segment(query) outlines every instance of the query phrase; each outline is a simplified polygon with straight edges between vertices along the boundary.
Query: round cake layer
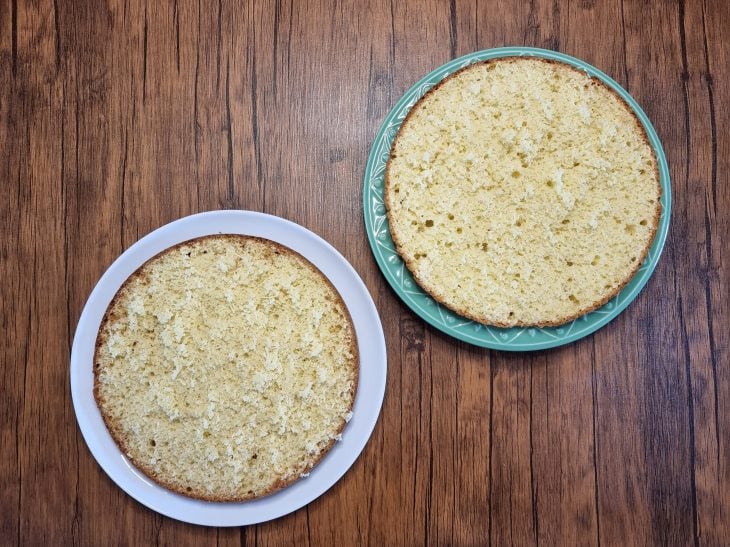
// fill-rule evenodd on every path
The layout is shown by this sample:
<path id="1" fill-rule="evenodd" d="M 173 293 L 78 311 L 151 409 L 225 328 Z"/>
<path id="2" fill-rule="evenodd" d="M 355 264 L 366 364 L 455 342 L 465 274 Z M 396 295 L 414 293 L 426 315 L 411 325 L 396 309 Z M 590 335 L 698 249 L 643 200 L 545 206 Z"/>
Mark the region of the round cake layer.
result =
<path id="1" fill-rule="evenodd" d="M 459 314 L 483 323 L 501 326 L 545 326 L 562 324 L 604 304 L 630 280 L 647 254 L 658 225 L 661 193 L 656 159 L 642 126 L 627 104 L 605 84 L 568 65 L 540 59 L 514 57 L 474 64 L 453 74 L 428 92 L 411 110 L 395 138 L 386 172 L 385 197 L 390 229 L 396 248 L 419 285 L 437 300 Z"/>
<path id="2" fill-rule="evenodd" d="M 148 261 L 123 284 L 106 312 L 99 331 L 94 366 L 96 400 L 108 428 L 116 442 L 133 463 L 155 481 L 175 491 L 196 498 L 219 501 L 241 500 L 264 496 L 300 478 L 318 462 L 338 438 L 351 415 L 358 375 L 356 339 L 350 315 L 336 290 L 321 272 L 296 252 L 268 240 L 236 235 L 201 237 L 172 247 Z"/>

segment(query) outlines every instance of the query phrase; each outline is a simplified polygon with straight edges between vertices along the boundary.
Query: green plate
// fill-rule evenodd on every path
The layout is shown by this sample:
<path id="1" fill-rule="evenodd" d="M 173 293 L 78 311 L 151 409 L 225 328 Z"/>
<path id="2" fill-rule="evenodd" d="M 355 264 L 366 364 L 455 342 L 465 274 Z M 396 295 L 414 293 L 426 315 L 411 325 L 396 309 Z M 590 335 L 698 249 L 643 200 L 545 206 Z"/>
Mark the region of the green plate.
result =
<path id="1" fill-rule="evenodd" d="M 399 297 L 421 318 L 443 332 L 458 339 L 478 346 L 500 350 L 523 351 L 551 348 L 572 342 L 590 334 L 608 323 L 633 301 L 652 275 L 661 253 L 667 236 L 671 209 L 671 188 L 667 162 L 660 140 L 646 115 L 633 98 L 615 81 L 599 70 L 585 62 L 567 55 L 544 49 L 521 47 L 507 47 L 480 51 L 452 60 L 428 74 L 408 90 L 386 117 L 374 141 L 365 171 L 363 196 L 366 231 L 376 260 L 385 277 Z M 573 321 L 557 327 L 535 328 L 501 328 L 483 325 L 458 315 L 438 303 L 419 287 L 397 253 L 391 237 L 384 202 L 384 174 L 393 141 L 408 112 L 429 89 L 453 72 L 474 63 L 490 59 L 512 56 L 540 57 L 562 62 L 585 71 L 588 75 L 599 79 L 613 89 L 628 103 L 643 125 L 658 160 L 662 192 L 661 201 L 662 209 L 659 226 L 655 239 L 643 264 L 632 279 L 619 294 L 602 307 Z"/>

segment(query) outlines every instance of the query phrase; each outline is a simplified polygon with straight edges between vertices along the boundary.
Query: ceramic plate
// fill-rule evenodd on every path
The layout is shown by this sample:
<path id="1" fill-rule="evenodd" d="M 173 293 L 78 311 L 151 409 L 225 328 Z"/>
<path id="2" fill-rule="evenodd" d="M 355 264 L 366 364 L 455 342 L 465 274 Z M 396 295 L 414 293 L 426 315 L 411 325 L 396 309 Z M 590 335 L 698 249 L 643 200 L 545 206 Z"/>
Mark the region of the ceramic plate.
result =
<path id="1" fill-rule="evenodd" d="M 248 525 L 279 517 L 304 506 L 328 490 L 351 466 L 363 449 L 377 421 L 384 394 L 387 362 L 383 330 L 373 302 L 363 282 L 348 262 L 330 245 L 315 234 L 296 224 L 280 218 L 260 213 L 244 211 L 215 211 L 187 217 L 157 229 L 130 247 L 107 270 L 92 292 L 84 308 L 76 330 L 71 357 L 71 387 L 74 406 L 80 429 L 91 452 L 104 471 L 128 494 L 151 509 L 173 518 L 191 523 L 220 526 Z M 199 501 L 176 494 L 154 483 L 134 467 L 120 451 L 106 428 L 93 396 L 93 380 L 92 363 L 97 332 L 104 312 L 116 292 L 129 275 L 150 258 L 170 246 L 200 236 L 221 233 L 230 233 L 257 236 L 273 240 L 297 251 L 320 269 L 339 291 L 351 315 L 357 335 L 360 360 L 359 379 L 352 419 L 343 431 L 342 441 L 337 443 L 307 477 L 270 496 L 245 502 L 223 503 Z"/>
<path id="2" fill-rule="evenodd" d="M 397 103 L 386 117 L 374 141 L 365 170 L 363 198 L 366 229 L 371 247 L 377 262 L 385 277 L 399 297 L 420 317 L 441 331 L 458 339 L 475 345 L 500 350 L 521 351 L 551 348 L 572 342 L 590 334 L 610 322 L 633 301 L 653 273 L 666 239 L 671 211 L 671 189 L 667 162 L 660 140 L 646 115 L 636 102 L 618 83 L 596 68 L 578 59 L 549 50 L 521 47 L 510 47 L 479 51 L 453 60 L 431 72 L 415 84 Z M 408 112 L 429 89 L 452 73 L 471 64 L 489 59 L 512 56 L 528 56 L 544 58 L 562 62 L 577 68 L 602 81 L 617 92 L 629 105 L 642 123 L 658 161 L 662 194 L 661 200 L 662 210 L 657 234 L 644 262 L 633 278 L 620 293 L 602 307 L 575 320 L 558 327 L 534 328 L 501 328 L 483 325 L 458 315 L 438 303 L 419 287 L 397 253 L 390 234 L 384 201 L 384 174 L 393 141 Z"/>

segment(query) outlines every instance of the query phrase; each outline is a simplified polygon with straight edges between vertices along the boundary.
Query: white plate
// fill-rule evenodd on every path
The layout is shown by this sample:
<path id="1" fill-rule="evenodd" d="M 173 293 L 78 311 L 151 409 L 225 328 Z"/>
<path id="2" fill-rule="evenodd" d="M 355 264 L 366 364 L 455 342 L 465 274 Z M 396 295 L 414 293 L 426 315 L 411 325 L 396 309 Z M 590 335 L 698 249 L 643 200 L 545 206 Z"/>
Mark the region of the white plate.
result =
<path id="1" fill-rule="evenodd" d="M 213 211 L 183 218 L 157 229 L 127 249 L 106 271 L 92 292 L 82 312 L 74 339 L 71 357 L 71 390 L 77 421 L 89 449 L 99 464 L 115 483 L 135 499 L 153 510 L 173 518 L 195 524 L 218 526 L 234 526 L 254 524 L 282 516 L 300 508 L 317 498 L 332 486 L 349 469 L 363 449 L 375 426 L 384 397 L 387 363 L 384 335 L 377 311 L 365 285 L 350 264 L 327 242 L 303 227 L 275 216 L 249 211 Z M 274 494 L 260 499 L 234 503 L 205 502 L 181 496 L 155 484 L 134 467 L 119 450 L 105 426 L 93 396 L 93 377 L 92 364 L 96 335 L 104 312 L 118 289 L 128 276 L 152 256 L 173 245 L 196 237 L 220 233 L 232 233 L 263 237 L 280 243 L 300 253 L 320 269 L 339 291 L 351 315 L 357 335 L 360 360 L 359 382 L 351 420 L 343 431 L 342 441 L 337 443 L 307 477 Z"/>

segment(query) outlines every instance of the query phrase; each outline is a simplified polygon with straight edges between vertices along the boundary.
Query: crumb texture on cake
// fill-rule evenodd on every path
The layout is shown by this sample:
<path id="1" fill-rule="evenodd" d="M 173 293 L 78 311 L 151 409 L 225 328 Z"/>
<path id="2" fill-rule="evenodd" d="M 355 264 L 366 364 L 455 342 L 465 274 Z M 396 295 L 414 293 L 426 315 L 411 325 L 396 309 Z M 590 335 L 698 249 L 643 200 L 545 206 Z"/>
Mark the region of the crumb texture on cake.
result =
<path id="1" fill-rule="evenodd" d="M 336 290 L 317 269 L 295 252 L 263 239 L 226 235 L 201 238 L 179 245 L 152 259 L 126 281 L 107 311 L 98 336 L 95 363 L 95 394 L 108 428 L 131 460 L 155 481 L 187 495 L 210 500 L 242 500 L 264 495 L 308 472 L 340 435 L 353 406 L 358 370 L 355 336 L 350 317 Z"/>
<path id="2" fill-rule="evenodd" d="M 399 252 L 419 284 L 436 299 L 457 312 L 484 323 L 503 326 L 555 325 L 576 317 L 609 300 L 629 280 L 644 259 L 656 231 L 660 209 L 660 191 L 656 159 L 642 127 L 625 102 L 601 82 L 564 64 L 533 59 L 512 58 L 473 65 L 446 79 L 414 106 L 396 137 L 387 168 L 385 193 L 390 229 Z"/>

